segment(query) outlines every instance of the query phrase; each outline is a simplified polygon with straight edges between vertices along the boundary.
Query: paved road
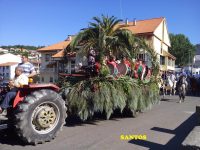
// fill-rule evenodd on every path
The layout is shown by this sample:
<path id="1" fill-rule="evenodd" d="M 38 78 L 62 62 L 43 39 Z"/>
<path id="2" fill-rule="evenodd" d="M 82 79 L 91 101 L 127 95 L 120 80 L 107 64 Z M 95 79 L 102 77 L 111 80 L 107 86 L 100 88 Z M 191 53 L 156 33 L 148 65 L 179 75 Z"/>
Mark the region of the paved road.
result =
<path id="1" fill-rule="evenodd" d="M 67 150 L 122 150 L 120 149 L 129 150 L 143 150 L 147 149 L 156 150 L 167 149 L 174 150 L 178 149 L 181 143 L 194 126 L 196 123 L 196 117 L 194 114 L 195 110 L 195 106 L 200 103 L 200 97 L 188 97 L 184 103 L 179 104 L 177 95 L 172 97 L 167 97 L 167 99 L 162 100 L 160 104 L 154 105 L 153 109 L 139 115 L 138 117 L 134 118 L 130 118 L 114 117 L 110 120 L 107 121 L 103 120 L 98 120 L 91 122 L 87 122 L 83 124 L 79 122 L 77 122 L 70 124 L 67 122 L 62 131 L 57 138 L 49 143 L 41 144 L 34 146 L 28 145 L 23 145 L 13 134 L 8 132 L 9 131 L 0 132 L 0 150 Z M 147 141 L 135 140 L 128 140 L 124 141 L 120 140 L 120 134 L 147 134 Z"/>

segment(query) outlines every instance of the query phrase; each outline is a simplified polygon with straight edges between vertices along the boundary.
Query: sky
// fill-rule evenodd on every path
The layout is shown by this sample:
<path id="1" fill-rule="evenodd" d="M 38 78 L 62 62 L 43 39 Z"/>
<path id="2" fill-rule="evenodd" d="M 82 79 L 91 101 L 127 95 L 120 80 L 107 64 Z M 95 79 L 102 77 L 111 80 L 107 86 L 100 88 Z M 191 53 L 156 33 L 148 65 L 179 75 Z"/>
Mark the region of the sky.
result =
<path id="1" fill-rule="evenodd" d="M 131 21 L 135 18 L 137 20 L 141 20 L 153 18 L 164 17 L 166 18 L 169 33 L 179 34 L 180 33 L 185 35 L 188 37 L 192 44 L 196 44 L 200 43 L 200 0 L 0 0 L 0 46 L 5 45 L 14 45 L 18 44 L 38 46 L 46 46 L 65 40 L 70 35 L 76 34 L 83 28 L 88 27 L 88 23 L 91 22 L 94 16 L 101 16 L 102 14 L 119 18 L 125 20 L 126 18 Z"/>

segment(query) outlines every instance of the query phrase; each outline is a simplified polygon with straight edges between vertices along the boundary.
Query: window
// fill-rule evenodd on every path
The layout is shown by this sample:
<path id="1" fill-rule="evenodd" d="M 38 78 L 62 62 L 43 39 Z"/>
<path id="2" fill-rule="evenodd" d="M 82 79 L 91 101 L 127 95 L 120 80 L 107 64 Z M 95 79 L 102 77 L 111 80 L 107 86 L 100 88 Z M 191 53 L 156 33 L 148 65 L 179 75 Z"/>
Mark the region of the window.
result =
<path id="1" fill-rule="evenodd" d="M 45 54 L 45 61 L 50 61 L 51 55 L 49 54 Z"/>
<path id="2" fill-rule="evenodd" d="M 172 63 L 172 59 L 168 58 L 168 66 L 173 66 Z"/>
<path id="3" fill-rule="evenodd" d="M 9 73 L 6 73 L 6 77 L 9 77 Z"/>
<path id="4" fill-rule="evenodd" d="M 53 77 L 50 77 L 50 78 L 49 82 L 53 82 Z"/>
<path id="5" fill-rule="evenodd" d="M 6 69 L 9 69 L 9 66 L 6 66 Z"/>
<path id="6" fill-rule="evenodd" d="M 164 56 L 160 56 L 160 65 L 165 65 L 165 57 Z"/>
<path id="7" fill-rule="evenodd" d="M 71 60 L 71 73 L 75 73 L 75 60 Z"/>
<path id="8" fill-rule="evenodd" d="M 44 77 L 42 77 L 41 80 L 41 82 L 44 82 Z"/>

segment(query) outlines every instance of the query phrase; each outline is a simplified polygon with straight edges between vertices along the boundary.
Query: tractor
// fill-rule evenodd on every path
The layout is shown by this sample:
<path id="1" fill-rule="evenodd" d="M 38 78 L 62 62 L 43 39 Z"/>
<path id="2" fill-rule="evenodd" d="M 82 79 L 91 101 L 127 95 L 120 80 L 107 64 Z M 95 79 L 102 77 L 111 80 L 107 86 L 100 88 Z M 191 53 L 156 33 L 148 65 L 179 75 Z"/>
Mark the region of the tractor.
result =
<path id="1" fill-rule="evenodd" d="M 0 129 L 5 129 L 9 127 L 14 129 L 20 138 L 27 143 L 32 144 L 44 143 L 45 142 L 50 141 L 55 138 L 55 137 L 62 128 L 64 123 L 67 116 L 65 102 L 59 94 L 59 87 L 53 84 L 30 84 L 19 89 L 15 98 L 12 102 L 12 107 L 8 109 L 6 117 L 0 118 Z M 5 95 L 8 89 L 7 86 L 1 86 L 0 91 L 1 98 Z"/>
<path id="2" fill-rule="evenodd" d="M 58 86 L 53 84 L 38 84 L 30 83 L 29 85 L 25 85 L 19 89 L 16 96 L 12 102 L 11 107 L 7 111 L 6 117 L 0 117 L 0 130 L 8 128 L 12 128 L 22 140 L 26 143 L 33 144 L 35 145 L 39 143 L 44 143 L 53 139 L 54 139 L 63 126 L 67 117 L 67 107 L 63 97 Z M 79 74 L 59 74 L 65 78 L 77 82 L 81 80 L 86 80 L 90 78 L 94 73 L 93 68 L 89 67 L 83 67 L 83 72 Z M 6 86 L 5 84 L 0 86 L 0 102 L 9 90 L 8 83 Z M 126 66 L 122 65 L 120 69 L 124 74 L 126 71 Z M 111 72 L 113 72 L 113 66 L 110 66 Z M 65 94 L 69 90 L 65 89 Z"/>

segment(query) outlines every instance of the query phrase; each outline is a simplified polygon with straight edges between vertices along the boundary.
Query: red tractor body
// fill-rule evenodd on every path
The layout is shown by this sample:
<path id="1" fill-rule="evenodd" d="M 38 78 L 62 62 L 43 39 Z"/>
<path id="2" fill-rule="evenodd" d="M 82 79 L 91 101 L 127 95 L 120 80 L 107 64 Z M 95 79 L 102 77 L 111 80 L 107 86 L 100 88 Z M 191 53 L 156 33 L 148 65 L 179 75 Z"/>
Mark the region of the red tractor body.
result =
<path id="1" fill-rule="evenodd" d="M 19 102 L 23 101 L 24 97 L 34 91 L 44 89 L 50 89 L 56 92 L 57 92 L 61 89 L 59 87 L 53 84 L 30 84 L 26 86 L 23 86 L 25 87 L 19 89 L 19 91 L 18 91 L 16 96 L 13 102 L 13 108 L 15 108 Z"/>

